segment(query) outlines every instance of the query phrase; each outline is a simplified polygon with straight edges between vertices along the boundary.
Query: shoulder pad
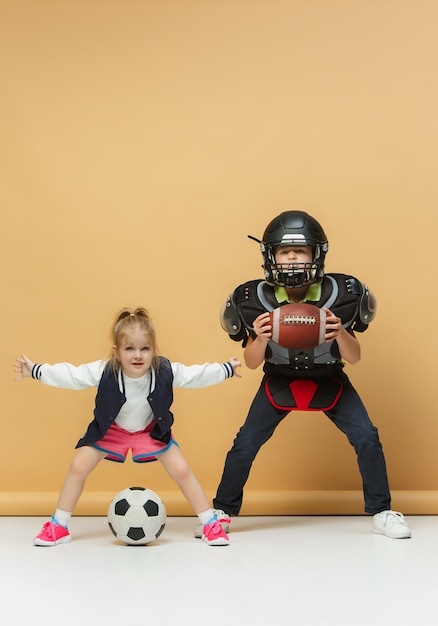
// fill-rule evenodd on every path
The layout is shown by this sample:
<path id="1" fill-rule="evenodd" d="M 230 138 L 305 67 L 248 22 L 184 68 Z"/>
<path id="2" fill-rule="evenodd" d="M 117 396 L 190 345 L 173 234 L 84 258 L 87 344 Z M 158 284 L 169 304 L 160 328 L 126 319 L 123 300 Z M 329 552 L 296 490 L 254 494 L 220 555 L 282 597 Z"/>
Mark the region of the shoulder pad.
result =
<path id="1" fill-rule="evenodd" d="M 374 295 L 368 288 L 364 283 L 362 283 L 363 291 L 360 300 L 359 311 L 359 315 L 361 322 L 368 325 L 374 318 L 376 313 L 377 305 L 376 299 Z"/>
<path id="2" fill-rule="evenodd" d="M 233 298 L 237 306 L 244 302 L 251 300 L 257 292 L 257 288 L 260 283 L 266 284 L 264 280 L 259 279 L 248 281 L 238 286 L 235 290 L 233 294 Z"/>
<path id="3" fill-rule="evenodd" d="M 350 278 L 348 281 L 354 294 L 359 296 L 359 303 L 358 312 L 359 318 L 358 323 L 366 326 L 374 319 L 376 312 L 377 305 L 375 296 L 368 288 L 366 285 L 355 278 Z"/>
<path id="4" fill-rule="evenodd" d="M 228 296 L 221 308 L 219 317 L 222 328 L 229 334 L 232 339 L 238 340 L 242 339 L 242 323 L 235 302 L 234 293 L 228 295 Z"/>

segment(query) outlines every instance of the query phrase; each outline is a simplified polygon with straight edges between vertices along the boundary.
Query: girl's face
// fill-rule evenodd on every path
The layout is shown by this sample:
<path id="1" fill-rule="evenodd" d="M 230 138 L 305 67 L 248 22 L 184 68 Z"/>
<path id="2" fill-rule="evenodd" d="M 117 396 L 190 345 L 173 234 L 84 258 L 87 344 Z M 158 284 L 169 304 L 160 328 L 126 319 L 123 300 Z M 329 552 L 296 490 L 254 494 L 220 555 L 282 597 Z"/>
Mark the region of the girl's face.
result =
<path id="1" fill-rule="evenodd" d="M 275 251 L 275 260 L 277 264 L 282 264 L 286 266 L 290 266 L 305 263 L 311 263 L 313 259 L 312 248 L 309 246 L 280 246 Z"/>
<path id="2" fill-rule="evenodd" d="M 121 338 L 120 346 L 113 346 L 113 350 L 116 357 L 120 364 L 122 370 L 125 375 L 131 378 L 138 378 L 144 375 L 150 368 L 154 354 L 152 341 L 150 336 L 138 328 L 126 333 Z"/>

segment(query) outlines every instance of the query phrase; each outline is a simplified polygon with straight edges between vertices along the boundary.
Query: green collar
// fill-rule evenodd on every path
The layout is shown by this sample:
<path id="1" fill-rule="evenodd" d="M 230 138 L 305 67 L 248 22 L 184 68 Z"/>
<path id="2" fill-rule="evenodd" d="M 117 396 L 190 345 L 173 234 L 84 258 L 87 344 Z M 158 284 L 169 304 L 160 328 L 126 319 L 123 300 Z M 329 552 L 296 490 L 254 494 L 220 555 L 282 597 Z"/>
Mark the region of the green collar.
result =
<path id="1" fill-rule="evenodd" d="M 306 301 L 314 302 L 319 301 L 321 297 L 322 287 L 320 283 L 316 283 L 309 286 L 303 299 L 302 298 L 302 302 L 308 302 Z M 280 303 L 289 302 L 288 294 L 285 288 L 280 286 L 275 286 L 274 288 L 276 300 Z"/>

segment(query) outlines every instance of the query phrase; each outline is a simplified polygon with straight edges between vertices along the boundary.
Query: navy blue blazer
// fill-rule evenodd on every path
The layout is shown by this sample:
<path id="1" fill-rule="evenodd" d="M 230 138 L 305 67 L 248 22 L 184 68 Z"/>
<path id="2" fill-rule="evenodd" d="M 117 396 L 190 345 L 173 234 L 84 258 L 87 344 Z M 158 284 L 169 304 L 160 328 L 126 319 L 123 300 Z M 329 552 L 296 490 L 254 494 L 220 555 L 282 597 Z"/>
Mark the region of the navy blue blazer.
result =
<path id="1" fill-rule="evenodd" d="M 83 437 L 78 441 L 76 448 L 92 444 L 102 439 L 115 420 L 126 400 L 124 393 L 120 390 L 118 380 L 112 369 L 107 367 L 104 372 L 99 384 L 95 401 L 94 418 Z M 164 443 L 169 443 L 171 436 L 171 428 L 174 418 L 170 408 L 173 402 L 173 373 L 170 361 L 161 356 L 159 368 L 155 372 L 155 386 L 152 392 L 148 395 L 147 399 L 151 407 L 156 423 L 150 433 L 151 437 Z"/>

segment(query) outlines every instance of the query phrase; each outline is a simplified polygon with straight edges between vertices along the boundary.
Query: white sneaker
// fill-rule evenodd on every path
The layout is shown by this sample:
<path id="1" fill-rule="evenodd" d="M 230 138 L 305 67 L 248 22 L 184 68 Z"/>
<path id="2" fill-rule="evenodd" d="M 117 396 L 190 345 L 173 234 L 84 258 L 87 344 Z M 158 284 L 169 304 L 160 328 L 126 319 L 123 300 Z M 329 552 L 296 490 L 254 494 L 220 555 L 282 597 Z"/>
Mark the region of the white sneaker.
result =
<path id="1" fill-rule="evenodd" d="M 224 532 L 227 534 L 229 533 L 229 526 L 231 521 L 230 518 L 224 511 L 220 510 L 213 509 L 213 511 L 216 516 L 218 521 L 220 522 Z M 194 535 L 195 538 L 203 538 L 203 526 L 204 525 L 200 524 L 195 528 Z"/>
<path id="2" fill-rule="evenodd" d="M 373 516 L 373 532 L 375 533 L 384 535 L 390 538 L 402 539 L 403 538 L 410 538 L 411 534 L 410 530 L 404 518 L 403 514 L 390 510 L 385 510 Z"/>

